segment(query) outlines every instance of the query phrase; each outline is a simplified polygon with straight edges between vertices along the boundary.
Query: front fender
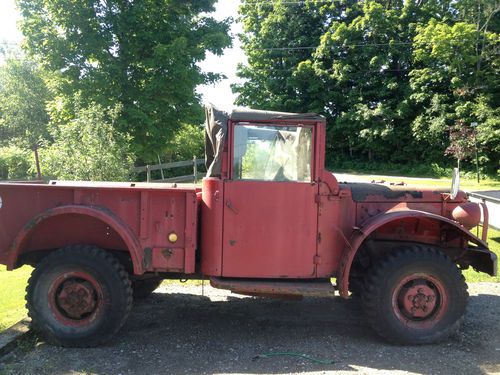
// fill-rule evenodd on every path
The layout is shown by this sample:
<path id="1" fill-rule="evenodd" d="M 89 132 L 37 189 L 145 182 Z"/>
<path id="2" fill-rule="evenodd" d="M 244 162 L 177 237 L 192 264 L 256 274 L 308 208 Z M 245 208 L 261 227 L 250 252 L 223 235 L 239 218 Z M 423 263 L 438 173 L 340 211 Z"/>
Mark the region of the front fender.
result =
<path id="1" fill-rule="evenodd" d="M 361 228 L 356 228 L 351 238 L 347 247 L 342 256 L 337 275 L 338 275 L 337 282 L 340 294 L 344 298 L 348 298 L 349 276 L 352 263 L 357 252 L 367 237 L 379 228 L 388 223 L 408 218 L 427 218 L 442 222 L 454 227 L 459 231 L 471 242 L 475 244 L 480 248 L 488 251 L 488 244 L 473 234 L 467 229 L 455 221 L 442 216 L 422 211 L 405 209 L 388 212 L 381 215 L 375 216 L 365 222 Z M 491 260 L 495 264 L 490 267 L 496 271 L 496 256 L 492 257 Z"/>

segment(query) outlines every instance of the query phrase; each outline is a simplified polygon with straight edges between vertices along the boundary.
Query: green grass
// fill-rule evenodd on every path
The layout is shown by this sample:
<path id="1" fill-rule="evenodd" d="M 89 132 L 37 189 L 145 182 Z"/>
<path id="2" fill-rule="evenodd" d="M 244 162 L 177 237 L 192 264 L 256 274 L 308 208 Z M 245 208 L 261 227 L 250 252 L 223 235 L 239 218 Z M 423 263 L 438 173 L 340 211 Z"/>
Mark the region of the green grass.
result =
<path id="1" fill-rule="evenodd" d="M 496 282 L 500 282 L 500 276 L 492 277 L 486 274 L 477 272 L 471 268 L 467 270 L 463 271 L 463 273 L 466 278 L 467 282 L 478 282 L 483 281 Z M 487 241 L 489 246 L 489 249 L 495 253 L 500 260 L 500 231 L 489 227 L 488 233 L 488 237 Z M 474 229 L 472 233 L 475 233 Z"/>
<path id="2" fill-rule="evenodd" d="M 27 280 L 31 272 L 31 267 L 26 266 L 11 272 L 6 271 L 5 266 L 0 266 L 0 332 L 26 316 L 26 312 L 24 299 Z M 500 276 L 495 277 L 491 277 L 483 273 L 476 272 L 472 268 L 464 271 L 467 282 L 478 282 L 482 281 L 495 282 L 500 282 Z M 490 249 L 496 253 L 500 259 L 500 231 L 489 228 L 488 241 Z M 201 281 L 194 280 L 180 285 L 201 286 Z M 170 284 L 178 281 L 166 280 L 164 284 Z M 205 285 L 208 286 L 210 282 L 206 281 Z"/>
<path id="3" fill-rule="evenodd" d="M 26 285 L 32 269 L 31 267 L 25 266 L 12 272 L 6 271 L 5 266 L 0 266 L 0 331 L 6 329 L 26 316 L 26 312 L 24 298 Z"/>
<path id="4" fill-rule="evenodd" d="M 393 182 L 395 183 L 404 182 L 409 185 L 419 185 L 436 187 L 451 188 L 451 178 L 427 178 L 419 179 L 403 177 L 397 177 L 380 175 L 370 174 L 362 174 L 350 173 L 368 182 L 375 181 L 377 182 L 382 181 L 389 183 Z M 460 190 L 473 191 L 500 190 L 500 180 L 488 179 L 481 180 L 478 184 L 476 179 L 470 179 L 461 177 L 460 184 Z"/>

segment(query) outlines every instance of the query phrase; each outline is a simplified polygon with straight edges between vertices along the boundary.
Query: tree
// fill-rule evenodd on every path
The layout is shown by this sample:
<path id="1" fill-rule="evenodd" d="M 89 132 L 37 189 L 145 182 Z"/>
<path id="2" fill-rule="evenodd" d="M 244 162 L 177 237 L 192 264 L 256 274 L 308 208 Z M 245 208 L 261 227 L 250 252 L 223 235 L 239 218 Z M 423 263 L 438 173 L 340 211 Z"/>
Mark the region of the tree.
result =
<path id="1" fill-rule="evenodd" d="M 41 172 L 38 152 L 42 143 L 50 138 L 48 130 L 49 116 L 46 109 L 48 102 L 53 98 L 44 80 L 42 72 L 35 62 L 24 57 L 9 54 L 0 70 L 0 144 L 10 145 L 15 143 L 23 148 L 33 150 L 38 178 L 41 178 Z"/>
<path id="2" fill-rule="evenodd" d="M 245 33 L 241 38 L 249 65 L 239 67 L 238 75 L 247 81 L 233 88 L 239 95 L 238 104 L 292 111 L 315 111 L 327 117 L 327 157 L 330 162 L 340 162 L 346 159 L 407 164 L 442 162 L 443 154 L 449 143 L 448 128 L 456 123 L 478 122 L 478 141 L 482 144 L 483 158 L 493 173 L 498 167 L 498 142 L 488 134 L 498 127 L 498 113 L 495 109 L 500 107 L 498 43 L 500 28 L 500 2 L 496 0 L 428 0 L 424 1 L 380 0 L 326 2 L 315 0 L 293 3 L 283 0 L 265 2 L 243 1 L 240 13 Z"/>
<path id="3" fill-rule="evenodd" d="M 474 133 L 476 131 L 471 127 L 466 124 L 458 122 L 452 127 L 450 127 L 450 142 L 449 146 L 445 149 L 445 154 L 451 155 L 457 159 L 457 167 L 460 168 L 461 161 L 472 157 L 475 149 L 475 145 L 474 141 L 475 137 Z"/>
<path id="4" fill-rule="evenodd" d="M 121 107 L 105 108 L 97 104 L 84 108 L 78 106 L 79 98 L 76 98 L 75 118 L 68 123 L 55 129 L 54 134 L 54 143 L 42 151 L 41 156 L 44 163 L 44 173 L 53 178 L 70 180 L 111 181 L 124 181 L 128 180 L 134 160 L 130 148 L 130 138 L 116 131 L 114 126 L 120 115 Z"/>
<path id="5" fill-rule="evenodd" d="M 198 158 L 202 158 L 204 154 L 204 127 L 197 125 L 183 124 L 178 130 L 171 141 L 168 145 L 165 154 L 167 158 L 167 161 L 174 161 L 189 160 L 195 156 Z"/>
<path id="6" fill-rule="evenodd" d="M 489 138 L 488 134 L 495 131 L 495 124 L 499 122 L 497 109 L 500 99 L 497 92 L 500 82 L 498 57 L 495 58 L 500 42 L 500 37 L 498 33 L 480 31 L 476 24 L 457 22 L 452 25 L 432 19 L 427 24 L 417 27 L 414 46 L 415 69 L 410 74 L 412 93 L 411 98 L 419 108 L 419 112 L 412 124 L 414 136 L 427 142 L 430 146 L 440 144 L 440 148 L 446 148 L 446 139 L 444 135 L 448 127 L 456 125 L 469 126 L 474 122 L 482 123 L 477 129 L 484 161 L 489 164 L 488 172 L 494 173 L 497 168 L 498 153 L 494 150 L 499 142 Z M 452 150 L 455 143 L 452 138 Z"/>
<path id="7" fill-rule="evenodd" d="M 326 18 L 320 11 L 320 6 L 307 2 L 290 2 L 278 0 L 270 2 L 243 1 L 240 10 L 241 17 L 245 33 L 241 35 L 242 47 L 248 58 L 249 66 L 239 65 L 238 70 L 238 76 L 247 80 L 242 85 L 233 85 L 233 90 L 239 94 L 236 104 L 252 106 L 256 108 L 295 111 L 308 111 L 311 104 L 297 92 L 294 74 L 298 67 L 299 63 L 310 58 L 315 49 L 310 46 L 316 46 L 323 32 Z"/>
<path id="8" fill-rule="evenodd" d="M 193 90 L 197 85 L 215 81 L 219 76 L 209 73 L 202 73 L 196 63 L 204 59 L 207 51 L 219 54 L 232 43 L 228 34 L 229 20 L 217 21 L 207 15 L 214 10 L 215 0 L 145 0 L 141 1 L 103 0 L 76 1 L 58 0 L 16 0 L 23 17 L 21 24 L 28 51 L 39 59 L 46 70 L 55 73 L 52 84 L 58 93 L 55 119 L 63 123 L 74 117 L 72 99 L 78 93 L 85 107 L 95 102 L 105 108 L 120 105 L 122 109 L 114 126 L 124 134 L 131 134 L 135 154 L 144 159 L 153 158 L 162 151 L 181 123 L 200 123 L 202 113 L 198 97 Z"/>

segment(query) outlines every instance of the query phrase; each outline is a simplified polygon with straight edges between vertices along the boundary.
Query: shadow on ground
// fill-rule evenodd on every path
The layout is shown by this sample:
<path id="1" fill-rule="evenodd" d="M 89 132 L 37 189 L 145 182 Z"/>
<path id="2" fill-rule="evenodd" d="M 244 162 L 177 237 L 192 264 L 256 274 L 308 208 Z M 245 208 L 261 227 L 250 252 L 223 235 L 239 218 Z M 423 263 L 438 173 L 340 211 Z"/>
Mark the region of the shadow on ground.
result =
<path id="1" fill-rule="evenodd" d="M 330 372 L 395 373 L 399 371 L 432 374 L 474 374 L 500 371 L 500 326 L 498 322 L 500 309 L 500 295 L 482 294 L 471 296 L 466 320 L 461 333 L 446 342 L 436 345 L 409 347 L 392 346 L 380 340 L 368 326 L 362 313 L 359 301 L 353 300 L 314 298 L 297 301 L 229 297 L 224 301 L 214 301 L 202 295 L 155 293 L 150 297 L 137 303 L 126 325 L 113 341 L 102 347 L 89 349 L 68 349 L 53 347 L 32 339 L 30 348 L 22 348 L 0 362 L 0 373 L 65 374 L 199 374 L 241 373 L 250 374 L 282 374 L 294 372 L 317 373 Z M 321 364 L 295 357 L 276 357 L 253 359 L 258 355 L 271 352 L 285 352 L 302 353 L 320 360 L 332 360 L 334 364 Z"/>

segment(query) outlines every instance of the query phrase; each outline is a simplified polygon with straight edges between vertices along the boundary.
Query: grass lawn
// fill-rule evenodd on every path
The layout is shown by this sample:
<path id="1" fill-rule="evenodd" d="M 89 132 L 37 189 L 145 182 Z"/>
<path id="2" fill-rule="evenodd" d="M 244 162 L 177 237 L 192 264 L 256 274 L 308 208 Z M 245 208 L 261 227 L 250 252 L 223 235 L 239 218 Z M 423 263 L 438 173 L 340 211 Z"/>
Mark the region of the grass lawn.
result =
<path id="1" fill-rule="evenodd" d="M 463 271 L 463 273 L 466 278 L 467 282 L 477 282 L 481 281 L 500 282 L 500 276 L 492 277 L 483 273 L 477 272 L 471 268 L 467 270 Z M 487 241 L 489 246 L 489 249 L 495 253 L 500 260 L 500 231 L 489 227 L 488 233 L 488 237 Z"/>
<path id="2" fill-rule="evenodd" d="M 24 300 L 26 284 L 31 273 L 32 267 L 26 266 L 11 272 L 6 271 L 5 266 L 0 266 L 0 331 L 9 327 L 21 319 L 26 316 L 25 302 Z"/>
<path id="3" fill-rule="evenodd" d="M 387 183 L 395 182 L 394 183 L 404 182 L 409 185 L 422 185 L 426 186 L 450 188 L 451 186 L 451 178 L 439 178 L 441 179 L 426 178 L 418 179 L 410 177 L 399 177 L 376 175 L 349 173 L 368 182 L 375 181 L 384 181 Z M 500 190 L 500 180 L 486 179 L 482 180 L 478 184 L 476 179 L 468 179 L 461 177 L 460 182 L 460 189 L 470 192 L 471 191 L 475 191 Z"/>
<path id="4" fill-rule="evenodd" d="M 24 299 L 27 280 L 31 272 L 31 267 L 26 266 L 11 272 L 6 271 L 4 266 L 0 266 L 0 331 L 4 330 L 21 319 L 26 316 L 25 303 Z M 468 282 L 477 282 L 481 281 L 500 282 L 500 275 L 494 278 L 482 273 L 475 272 L 472 268 L 463 272 Z M 500 231 L 494 230 L 490 228 L 488 238 L 488 242 L 491 250 L 495 252 L 500 259 Z M 201 285 L 200 281 L 195 285 Z"/>

